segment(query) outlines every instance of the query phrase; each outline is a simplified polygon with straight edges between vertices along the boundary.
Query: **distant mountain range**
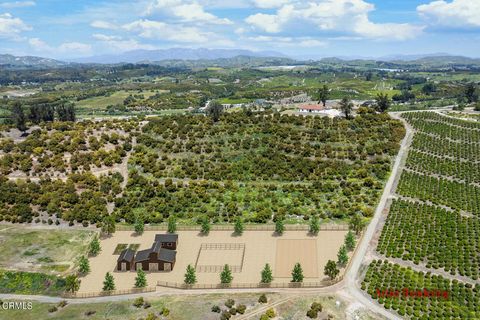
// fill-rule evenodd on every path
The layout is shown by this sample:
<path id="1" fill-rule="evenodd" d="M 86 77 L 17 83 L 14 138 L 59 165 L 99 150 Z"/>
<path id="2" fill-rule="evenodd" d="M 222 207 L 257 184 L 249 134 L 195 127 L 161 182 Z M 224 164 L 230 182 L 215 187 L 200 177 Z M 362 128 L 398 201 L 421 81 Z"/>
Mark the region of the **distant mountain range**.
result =
<path id="1" fill-rule="evenodd" d="M 103 55 L 95 56 L 72 60 L 73 62 L 82 63 L 97 63 L 102 64 L 131 63 L 154 62 L 169 60 L 206 60 L 227 59 L 240 56 L 253 57 L 259 57 L 263 58 L 268 57 L 278 57 L 285 58 L 286 56 L 281 53 L 272 51 L 264 51 L 256 52 L 247 50 L 231 49 L 209 49 L 201 48 L 197 49 L 181 48 L 170 48 L 172 49 L 156 50 L 135 50 L 126 52 L 116 55 Z"/>
<path id="2" fill-rule="evenodd" d="M 38 57 L 34 56 L 21 56 L 21 57 L 8 54 L 0 54 L 0 65 L 6 65 L 18 67 L 40 66 L 45 67 L 55 67 L 64 66 L 68 64 L 67 62 L 59 61 L 54 59 Z"/>
<path id="3" fill-rule="evenodd" d="M 471 65 L 480 66 L 480 59 L 449 55 L 444 53 L 413 55 L 394 55 L 377 58 L 355 57 L 334 57 L 318 59 L 311 59 L 307 61 L 296 60 L 288 57 L 281 53 L 273 51 L 261 51 L 257 52 L 238 49 L 203 49 L 174 48 L 162 50 L 135 50 L 113 55 L 101 55 L 67 61 L 61 61 L 53 59 L 30 56 L 19 57 L 7 54 L 0 54 L 0 65 L 10 68 L 49 68 L 62 67 L 83 64 L 111 64 L 134 63 L 146 63 L 166 66 L 189 67 L 223 66 L 227 67 L 256 66 L 266 65 L 305 64 L 314 65 L 318 63 L 327 64 L 356 66 L 360 65 L 373 67 L 382 66 L 386 64 L 399 67 L 416 65 L 429 66 Z"/>

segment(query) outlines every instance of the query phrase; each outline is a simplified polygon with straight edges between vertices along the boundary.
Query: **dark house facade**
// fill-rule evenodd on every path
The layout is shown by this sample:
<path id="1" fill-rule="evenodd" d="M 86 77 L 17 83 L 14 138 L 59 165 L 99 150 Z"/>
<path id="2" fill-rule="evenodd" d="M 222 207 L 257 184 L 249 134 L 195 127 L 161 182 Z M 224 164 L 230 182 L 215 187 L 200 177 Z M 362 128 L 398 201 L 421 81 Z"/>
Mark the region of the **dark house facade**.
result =
<path id="1" fill-rule="evenodd" d="M 155 237 L 155 242 L 159 242 L 161 244 L 162 248 L 164 248 L 172 250 L 176 250 L 178 243 L 178 235 L 176 234 L 157 234 Z"/>
<path id="2" fill-rule="evenodd" d="M 129 271 L 133 269 L 134 267 L 134 260 L 135 252 L 130 249 L 126 249 L 121 252 L 121 253 L 117 261 L 117 270 L 120 271 Z"/>
<path id="3" fill-rule="evenodd" d="M 174 234 L 157 234 L 151 248 L 139 251 L 135 254 L 133 251 L 128 249 L 123 251 L 117 261 L 117 271 L 126 271 L 130 270 L 134 271 L 140 269 L 151 272 L 162 271 L 170 271 L 174 268 L 176 260 L 176 250 L 178 243 L 178 235 Z"/>

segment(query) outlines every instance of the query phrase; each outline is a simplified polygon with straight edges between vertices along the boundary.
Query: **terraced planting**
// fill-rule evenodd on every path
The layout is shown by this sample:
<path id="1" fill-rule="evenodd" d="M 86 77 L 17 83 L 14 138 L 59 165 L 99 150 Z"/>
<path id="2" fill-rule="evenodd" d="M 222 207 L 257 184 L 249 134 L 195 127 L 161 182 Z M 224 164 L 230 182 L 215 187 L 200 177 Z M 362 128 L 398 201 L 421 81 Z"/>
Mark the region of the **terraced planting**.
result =
<path id="1" fill-rule="evenodd" d="M 377 248 L 378 252 L 387 257 L 399 258 L 412 261 L 416 264 L 422 263 L 428 268 L 443 269 L 453 275 L 458 274 L 477 280 L 480 272 L 480 219 L 465 217 L 456 212 L 450 212 L 437 207 L 400 200 L 395 200 L 392 205 Z"/>
<path id="2" fill-rule="evenodd" d="M 386 308 L 397 311 L 401 316 L 413 319 L 478 319 L 480 315 L 480 285 L 473 286 L 455 280 L 451 280 L 429 273 L 417 272 L 405 267 L 382 260 L 374 260 L 370 265 L 362 284 L 362 289 Z M 425 291 L 433 295 L 425 298 Z M 385 290 L 392 293 L 385 296 Z M 418 296 L 419 292 L 423 296 Z M 409 294 L 404 290 L 408 290 Z"/>
<path id="3" fill-rule="evenodd" d="M 393 200 L 377 246 L 377 252 L 388 259 L 397 259 L 412 262 L 415 270 L 404 266 L 397 260 L 398 264 L 379 260 L 375 260 L 370 264 L 361 288 L 386 308 L 394 310 L 403 317 L 418 319 L 476 319 L 480 317 L 480 284 L 474 284 L 478 280 L 480 272 L 480 201 L 479 171 L 480 155 L 479 124 L 449 117 L 432 112 L 415 112 L 402 115 L 415 130 L 414 136 L 396 193 L 403 198 Z M 437 290 L 448 293 L 448 298 L 434 297 L 413 297 L 403 294 L 404 287 L 410 290 Z M 452 278 L 462 276 L 464 281 L 447 279 L 445 273 L 450 273 Z M 383 295 L 387 289 L 391 295 Z M 434 274 L 438 271 L 445 275 Z"/>
<path id="4" fill-rule="evenodd" d="M 440 158 L 429 155 L 416 150 L 411 150 L 406 165 L 409 169 L 427 174 L 431 174 L 454 178 L 464 181 L 467 183 L 473 183 L 480 184 L 480 167 L 477 163 L 463 161 L 459 161 L 447 158 Z"/>
<path id="5" fill-rule="evenodd" d="M 425 201 L 429 201 L 435 204 L 447 206 L 453 209 L 459 210 L 463 210 L 476 215 L 480 215 L 480 187 L 465 184 L 454 181 L 447 180 L 409 172 L 403 172 L 397 192 L 404 196 L 415 198 Z"/>

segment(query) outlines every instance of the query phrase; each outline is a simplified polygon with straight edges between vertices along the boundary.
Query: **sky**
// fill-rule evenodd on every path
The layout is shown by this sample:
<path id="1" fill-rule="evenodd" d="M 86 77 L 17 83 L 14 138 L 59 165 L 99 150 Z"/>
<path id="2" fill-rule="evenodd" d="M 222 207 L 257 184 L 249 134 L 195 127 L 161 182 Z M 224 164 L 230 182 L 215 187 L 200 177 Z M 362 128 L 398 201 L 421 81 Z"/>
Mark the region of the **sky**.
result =
<path id="1" fill-rule="evenodd" d="M 295 58 L 346 57 L 379 57 L 393 55 L 444 53 L 474 57 L 480 57 L 480 0 L 261 0 L 49 0 L 0 0 L 0 53 L 19 55 L 31 55 L 63 59 L 68 59 L 107 54 L 115 54 L 136 49 L 198 48 L 246 49 L 256 51 L 276 51 Z"/>

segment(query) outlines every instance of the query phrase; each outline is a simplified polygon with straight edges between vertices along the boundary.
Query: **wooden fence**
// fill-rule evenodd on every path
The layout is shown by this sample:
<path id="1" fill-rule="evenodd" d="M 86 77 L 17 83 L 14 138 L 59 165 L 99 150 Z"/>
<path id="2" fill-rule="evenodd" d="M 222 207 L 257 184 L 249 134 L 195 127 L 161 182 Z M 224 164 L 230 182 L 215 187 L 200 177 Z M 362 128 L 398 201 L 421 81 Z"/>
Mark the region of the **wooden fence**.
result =
<path id="1" fill-rule="evenodd" d="M 267 289 L 269 288 L 273 289 L 280 288 L 321 288 L 329 286 L 337 283 L 343 280 L 343 275 L 333 280 L 329 280 L 318 282 L 309 282 L 295 283 L 291 282 L 281 283 L 272 283 L 268 284 L 260 283 L 246 283 L 218 284 L 197 284 L 189 285 L 182 283 L 159 281 L 157 282 L 157 286 L 162 287 L 181 289 L 259 289 L 263 288 Z"/>
<path id="2" fill-rule="evenodd" d="M 271 224 L 257 225 L 249 225 L 248 223 L 245 227 L 245 231 L 275 231 L 275 225 Z M 348 225 L 326 224 L 320 226 L 320 231 L 349 231 Z M 297 224 L 293 225 L 285 224 L 285 231 L 309 231 L 309 225 Z M 211 225 L 211 231 L 234 231 L 234 225 Z M 201 231 L 201 226 L 189 225 L 180 225 L 175 229 L 178 231 Z M 167 231 L 167 225 L 145 225 L 144 230 L 147 231 Z M 116 225 L 116 231 L 134 231 L 134 226 L 126 225 Z"/>
<path id="3" fill-rule="evenodd" d="M 136 294 L 141 293 L 152 292 L 156 291 L 156 287 L 146 287 L 144 288 L 135 288 L 124 290 L 100 291 L 102 292 L 89 292 L 81 293 L 77 292 L 73 293 L 68 293 L 66 292 L 62 294 L 62 297 L 67 298 L 88 298 L 95 297 L 110 296 L 119 295 Z"/>

